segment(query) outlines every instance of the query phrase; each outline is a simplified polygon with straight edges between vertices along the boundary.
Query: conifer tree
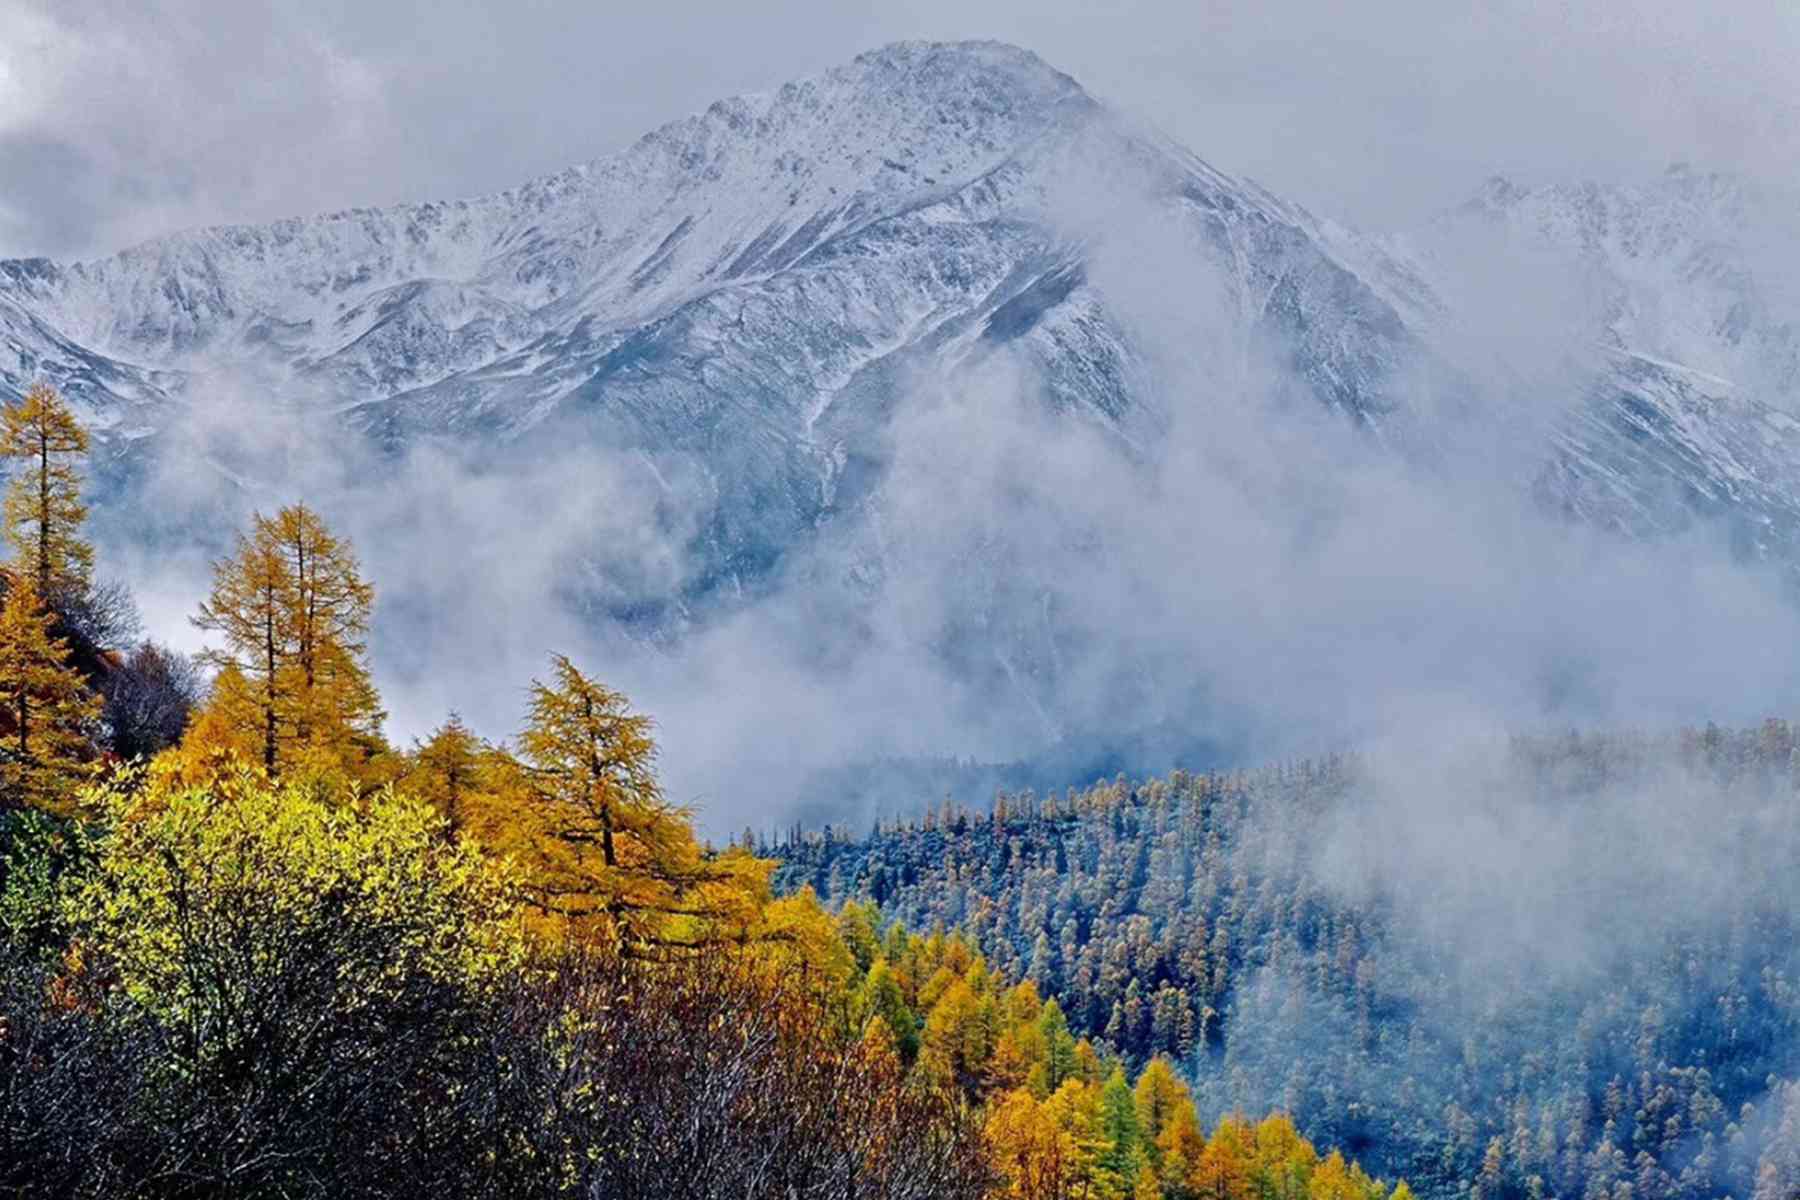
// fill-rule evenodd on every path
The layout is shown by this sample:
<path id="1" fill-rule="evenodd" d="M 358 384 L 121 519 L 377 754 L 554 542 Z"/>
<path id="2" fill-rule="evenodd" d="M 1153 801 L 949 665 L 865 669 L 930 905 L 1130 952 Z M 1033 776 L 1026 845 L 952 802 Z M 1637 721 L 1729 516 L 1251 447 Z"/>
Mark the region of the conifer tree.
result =
<path id="1" fill-rule="evenodd" d="M 882 1021 L 894 1040 L 895 1050 L 903 1063 L 910 1064 L 919 1050 L 918 1020 L 907 1006 L 902 992 L 885 959 L 877 958 L 869 969 L 863 984 L 862 1006 L 869 1019 Z"/>
<path id="2" fill-rule="evenodd" d="M 1161 1161 L 1161 1175 L 1167 1191 L 1176 1196 L 1198 1198 L 1203 1196 L 1200 1169 L 1206 1146 L 1206 1137 L 1200 1126 L 1193 1105 L 1189 1103 L 1176 1108 L 1157 1139 L 1157 1152 Z"/>
<path id="3" fill-rule="evenodd" d="M 235 664 L 226 664 L 213 679 L 206 702 L 193 714 L 177 747 L 159 756 L 157 762 L 188 786 L 204 786 L 237 770 L 243 762 L 258 762 L 262 747 L 258 690 Z"/>
<path id="4" fill-rule="evenodd" d="M 222 635 L 224 645 L 206 650 L 203 660 L 220 669 L 213 707 L 254 723 L 253 734 L 264 769 L 273 773 L 301 764 L 351 770 L 378 750 L 382 711 L 365 662 L 367 632 L 373 603 L 373 588 L 361 578 L 354 554 L 311 510 L 299 504 L 282 509 L 272 518 L 254 515 L 249 535 L 240 535 L 234 555 L 215 563 L 213 589 L 193 621 L 198 628 Z M 218 689 L 228 683 L 235 694 L 222 696 Z"/>
<path id="5" fill-rule="evenodd" d="M 235 716 L 254 714 L 263 768 L 273 774 L 277 765 L 284 669 L 291 652 L 290 616 L 287 610 L 291 586 L 262 517 L 257 515 L 252 536 L 240 535 L 234 556 L 214 563 L 213 591 L 192 622 L 200 629 L 223 634 L 226 646 L 205 651 L 201 659 L 219 670 L 209 712 L 229 712 Z"/>
<path id="6" fill-rule="evenodd" d="M 1115 1067 L 1100 1091 L 1101 1125 L 1105 1142 L 1098 1164 L 1102 1171 L 1110 1172 L 1119 1183 L 1128 1186 L 1135 1180 L 1143 1160 L 1141 1145 L 1142 1132 L 1135 1098 L 1121 1068 Z"/>
<path id="7" fill-rule="evenodd" d="M 1047 1082 L 1050 1089 L 1056 1089 L 1076 1072 L 1075 1039 L 1071 1035 L 1064 1011 L 1053 997 L 1045 1003 L 1038 1023 L 1039 1031 L 1046 1053 Z"/>
<path id="8" fill-rule="evenodd" d="M 691 947 L 717 937 L 716 921 L 741 918 L 750 891 L 766 884 L 766 864 L 743 854 L 713 860 L 696 843 L 686 810 L 666 799 L 655 772 L 656 752 L 651 718 L 632 712 L 625 696 L 585 676 L 567 657 L 554 656 L 552 682 L 533 681 L 528 724 L 520 739 L 522 810 L 527 820 L 509 849 L 522 860 L 536 905 L 585 933 L 605 932 L 633 952 Z"/>
<path id="9" fill-rule="evenodd" d="M 1247 1194 L 1251 1190 L 1255 1155 L 1254 1132 L 1242 1117 L 1233 1115 L 1221 1121 L 1204 1148 L 1195 1174 L 1199 1184 L 1196 1192 L 1205 1200 L 1230 1200 Z"/>
<path id="10" fill-rule="evenodd" d="M 0 750 L 0 800 L 7 805 L 29 804 L 61 811 L 71 806 L 72 791 L 85 771 L 84 760 L 91 746 L 89 734 L 100 712 L 100 699 L 88 691 L 79 672 L 68 664 L 68 644 L 52 635 L 53 617 L 41 604 L 31 578 L 20 573 L 7 580 L 4 605 L 0 607 L 0 708 L 9 727 Z"/>
<path id="11" fill-rule="evenodd" d="M 412 764 L 403 781 L 403 790 L 429 803 L 445 820 L 448 834 L 454 837 L 466 828 L 471 818 L 470 809 L 482 789 L 484 758 L 490 751 L 457 713 L 451 713 L 447 720 L 413 751 Z"/>
<path id="12" fill-rule="evenodd" d="M 303 744 L 338 745 L 354 737 L 376 735 L 383 715 L 364 660 L 374 596 L 372 586 L 362 579 L 352 549 L 328 529 L 316 513 L 302 505 L 283 508 L 269 523 L 268 534 L 291 582 L 292 657 L 295 737 Z"/>
<path id="13" fill-rule="evenodd" d="M 1192 1103 L 1186 1086 L 1179 1078 L 1169 1060 L 1159 1055 L 1150 1060 L 1139 1075 L 1133 1091 L 1143 1148 L 1152 1166 L 1160 1168 L 1161 1136 L 1178 1111 Z"/>
<path id="14" fill-rule="evenodd" d="M 22 573 L 29 576 L 41 603 L 53 607 L 85 592 L 91 580 L 93 549 L 79 534 L 87 510 L 80 497 L 81 479 L 79 463 L 89 450 L 88 435 L 54 389 L 44 382 L 31 387 L 21 401 L 0 411 L 0 454 L 13 461 L 13 469 L 4 504 L 4 532 Z"/>

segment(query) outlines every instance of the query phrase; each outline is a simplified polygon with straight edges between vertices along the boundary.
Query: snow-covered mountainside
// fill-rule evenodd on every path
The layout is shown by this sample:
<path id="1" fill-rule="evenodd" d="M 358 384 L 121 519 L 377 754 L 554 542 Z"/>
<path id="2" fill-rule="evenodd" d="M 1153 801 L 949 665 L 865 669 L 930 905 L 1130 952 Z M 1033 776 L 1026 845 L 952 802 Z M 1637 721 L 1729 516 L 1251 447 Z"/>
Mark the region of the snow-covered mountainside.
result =
<path id="1" fill-rule="evenodd" d="M 732 98 L 650 134 L 625 151 L 492 196 L 175 234 L 94 262 L 0 261 L 0 396 L 47 376 L 79 403 L 114 464 L 159 454 L 158 436 L 192 405 L 226 391 L 253 425 L 260 405 L 329 415 L 396 454 L 428 437 L 496 448 L 537 438 L 640 455 L 658 478 L 700 479 L 708 500 L 677 609 L 700 593 L 752 584 L 806 538 L 864 504 L 883 479 L 889 429 L 914 380 L 971 371 L 1000 355 L 1027 366 L 1048 405 L 1117 433 L 1122 449 L 1151 443 L 1177 401 L 1155 386 L 1154 337 L 1094 262 L 1096 229 L 1150 218 L 1177 230 L 1192 258 L 1165 288 L 1177 340 L 1202 337 L 1380 438 L 1404 441 L 1419 423 L 1408 382 L 1455 359 L 1438 345 L 1456 283 L 1442 240 L 1524 241 L 1583 272 L 1604 297 L 1589 388 L 1545 446 L 1537 489 L 1555 508 L 1638 534 L 1721 515 L 1764 531 L 1800 528 L 1800 445 L 1782 408 L 1800 386 L 1800 340 L 1734 235 L 1744 201 L 1724 181 L 1683 172 L 1640 192 L 1494 185 L 1418 238 L 1382 244 L 1311 216 L 1120 117 L 1030 53 L 994 43 L 898 44 L 767 94 Z M 1788 535 L 1751 535 L 1753 550 L 1785 553 Z"/>
<path id="2" fill-rule="evenodd" d="M 1792 415 L 1800 404 L 1800 294 L 1790 269 L 1800 262 L 1800 220 L 1737 179 L 1676 165 L 1659 178 L 1634 187 L 1574 183 L 1524 188 L 1497 176 L 1466 202 L 1405 243 L 1419 270 L 1454 292 L 1453 274 L 1472 260 L 1509 263 L 1499 304 L 1530 304 L 1555 296 L 1546 308 L 1570 344 L 1587 347 L 1574 378 L 1586 380 L 1555 427 L 1535 492 L 1551 506 L 1578 518 L 1636 536 L 1662 536 L 1710 524 L 1742 556 L 1800 566 L 1800 425 Z"/>
<path id="3" fill-rule="evenodd" d="M 1674 165 L 1660 178 L 1639 186 L 1559 185 L 1525 188 L 1495 177 L 1469 202 L 1442 217 L 1434 234 L 1466 238 L 1538 257 L 1587 294 L 1595 339 L 1613 347 L 1649 354 L 1704 372 L 1790 396 L 1800 389 L 1800 288 L 1788 273 L 1800 260 L 1800 220 L 1731 177 Z"/>
<path id="4" fill-rule="evenodd" d="M 393 446 L 426 434 L 498 440 L 565 423 L 582 438 L 699 466 L 719 497 L 704 538 L 723 572 L 756 572 L 804 531 L 858 500 L 879 472 L 881 430 L 910 372 L 977 362 L 1005 346 L 1035 366 L 1050 401 L 1111 425 L 1154 417 L 1155 401 L 1140 384 L 1137 340 L 1090 279 L 1083 234 L 1057 215 L 1072 192 L 1096 209 L 1142 196 L 1185 224 L 1212 277 L 1192 280 L 1193 296 L 1223 296 L 1245 349 L 1272 348 L 1319 401 L 1371 423 L 1397 408 L 1390 375 L 1416 348 L 1395 309 L 1299 212 L 1121 120 L 1032 54 L 999 44 L 899 44 L 769 94 L 732 98 L 650 134 L 624 152 L 491 197 L 175 234 L 92 263 L 0 263 L 0 393 L 16 392 L 41 374 L 60 384 L 113 443 L 153 433 L 223 373 L 253 378 L 269 401 L 331 408 Z"/>

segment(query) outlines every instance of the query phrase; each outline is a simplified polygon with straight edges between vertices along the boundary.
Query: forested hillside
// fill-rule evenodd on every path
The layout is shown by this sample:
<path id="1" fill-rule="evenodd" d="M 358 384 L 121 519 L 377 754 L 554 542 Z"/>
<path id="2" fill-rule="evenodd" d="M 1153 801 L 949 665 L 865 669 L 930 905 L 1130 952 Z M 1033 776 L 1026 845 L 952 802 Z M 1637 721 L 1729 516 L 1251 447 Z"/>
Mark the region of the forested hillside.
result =
<path id="1" fill-rule="evenodd" d="M 1783 1200 L 1800 1188 L 1794 1080 L 1800 1065 L 1800 807 L 1794 730 L 1773 720 L 1751 731 L 1692 730 L 1668 737 L 1576 735 L 1514 740 L 1485 754 L 1374 761 L 1344 756 L 1253 771 L 1110 782 L 1060 796 L 1000 796 L 986 813 L 946 804 L 852 841 L 839 832 L 786 837 L 765 849 L 782 860 L 778 888 L 812 887 L 830 903 L 865 898 L 912 927 L 961 926 L 1002 973 L 1028 980 L 1062 1006 L 1072 1028 L 1135 1064 L 1166 1054 L 1193 1086 L 1203 1117 L 1275 1107 L 1293 1113 L 1301 1127 L 1432 1196 L 1676 1198 L 1723 1195 Z"/>

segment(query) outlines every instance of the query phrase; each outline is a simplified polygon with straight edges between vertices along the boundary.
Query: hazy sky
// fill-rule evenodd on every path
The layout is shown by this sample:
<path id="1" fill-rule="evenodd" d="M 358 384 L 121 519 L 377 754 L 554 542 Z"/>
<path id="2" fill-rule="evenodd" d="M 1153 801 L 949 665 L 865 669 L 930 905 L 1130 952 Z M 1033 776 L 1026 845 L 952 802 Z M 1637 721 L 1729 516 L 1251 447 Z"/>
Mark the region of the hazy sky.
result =
<path id="1" fill-rule="evenodd" d="M 773 87 L 894 39 L 995 37 L 1030 47 L 1104 97 L 1157 123 L 1210 160 L 1324 212 L 1371 228 L 1403 226 L 1469 193 L 1485 176 L 1626 178 L 1657 172 L 1671 161 L 1787 178 L 1800 152 L 1800 7 L 1789 0 L 1740 0 L 1721 6 L 1659 0 L 1442 2 L 1438 0 L 1118 0 L 1108 5 L 1051 0 L 689 0 L 659 5 L 589 0 L 483 2 L 191 0 L 0 0 L 0 255 L 91 256 L 164 231 L 216 221 L 266 219 L 346 206 L 481 193 L 620 148 L 654 126 L 730 94 Z"/>

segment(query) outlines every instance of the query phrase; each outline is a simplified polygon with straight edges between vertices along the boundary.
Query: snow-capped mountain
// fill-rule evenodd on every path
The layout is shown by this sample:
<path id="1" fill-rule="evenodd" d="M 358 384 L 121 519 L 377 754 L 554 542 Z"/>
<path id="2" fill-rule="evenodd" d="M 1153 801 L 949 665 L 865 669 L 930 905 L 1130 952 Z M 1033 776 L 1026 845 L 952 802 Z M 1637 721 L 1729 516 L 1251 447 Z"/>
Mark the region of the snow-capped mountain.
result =
<path id="1" fill-rule="evenodd" d="M 1681 171 L 1648 189 L 1520 188 L 1499 181 L 1423 234 L 1383 242 L 1360 236 L 1231 177 L 1104 106 L 1032 54 L 1005 45 L 904 43 L 767 94 L 731 98 L 649 134 L 627 150 L 493 196 L 173 234 L 94 262 L 0 261 L 0 396 L 47 376 L 78 402 L 116 464 L 159 454 L 158 435 L 227 380 L 248 424 L 259 406 L 327 414 L 397 454 L 424 438 L 495 447 L 534 438 L 642 455 L 658 477 L 700 478 L 709 499 L 694 536 L 689 592 L 742 587 L 880 488 L 892 418 L 918 377 L 954 378 L 1000 356 L 1023 366 L 1049 406 L 1113 432 L 1127 453 L 1154 440 L 1175 402 L 1157 383 L 1157 348 L 1190 340 L 1267 368 L 1261 377 L 1399 445 L 1433 436 L 1409 396 L 1423 369 L 1453 383 L 1465 367 L 1447 341 L 1461 281 L 1445 243 L 1521 244 L 1580 273 L 1599 297 L 1588 386 L 1559 402 L 1536 478 L 1519 481 L 1565 512 L 1642 535 L 1717 516 L 1750 521 L 1753 549 L 1782 554 L 1800 520 L 1800 445 L 1782 408 L 1800 385 L 1800 339 L 1738 236 L 1746 200 L 1725 181 Z M 1150 220 L 1181 241 L 1183 275 L 1163 282 L 1158 330 L 1095 258 L 1108 226 Z"/>
<path id="2" fill-rule="evenodd" d="M 114 441 L 153 432 L 223 371 L 253 374 L 272 401 L 342 409 L 347 420 L 398 446 L 421 434 L 503 440 L 555 421 L 580 426 L 580 436 L 698 463 L 719 494 L 709 537 L 725 569 L 752 569 L 867 489 L 887 414 L 908 371 L 978 361 L 1003 346 L 1034 363 L 1052 401 L 1114 425 L 1155 404 L 1137 377 L 1139 346 L 1090 277 L 1082 233 L 1056 216 L 1073 190 L 1100 208 L 1142 195 L 1182 221 L 1210 267 L 1192 293 L 1225 295 L 1241 343 L 1275 347 L 1320 401 L 1371 423 L 1397 407 L 1389 375 L 1416 350 L 1394 307 L 1300 211 L 1221 173 L 1114 114 L 1030 53 L 996 44 L 899 44 L 768 94 L 732 98 L 650 134 L 626 151 L 490 197 L 176 234 L 92 263 L 0 263 L 0 392 L 16 392 L 41 373 L 64 388 Z"/>

